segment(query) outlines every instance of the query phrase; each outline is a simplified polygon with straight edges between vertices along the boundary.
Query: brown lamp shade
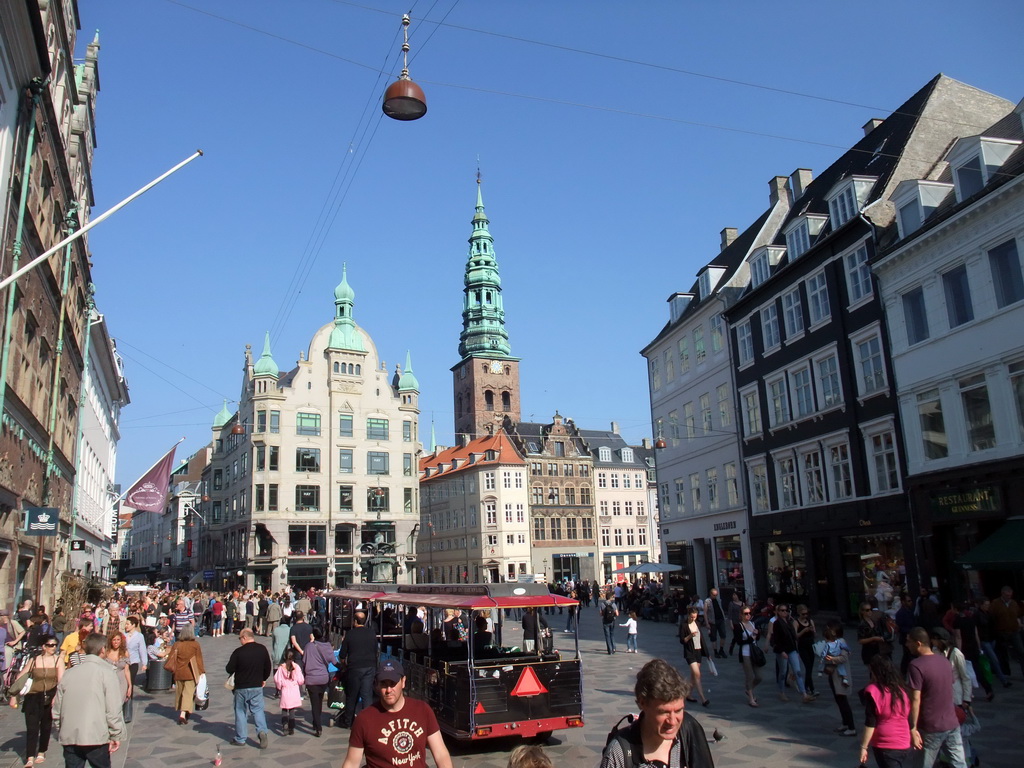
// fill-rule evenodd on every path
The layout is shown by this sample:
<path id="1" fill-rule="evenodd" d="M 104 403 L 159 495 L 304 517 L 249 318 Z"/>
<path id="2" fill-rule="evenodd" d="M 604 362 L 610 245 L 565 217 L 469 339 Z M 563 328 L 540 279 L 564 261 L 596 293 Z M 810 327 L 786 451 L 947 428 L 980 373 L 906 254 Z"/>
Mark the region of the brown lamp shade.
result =
<path id="1" fill-rule="evenodd" d="M 657 449 L 663 449 L 667 447 L 667 444 L 664 438 L 660 437 L 655 440 L 654 447 Z"/>
<path id="2" fill-rule="evenodd" d="M 407 77 L 403 77 L 391 84 L 385 92 L 382 107 L 384 113 L 390 118 L 403 121 L 409 121 L 419 119 L 427 113 L 427 107 L 423 91 L 417 84 Z"/>
<path id="3" fill-rule="evenodd" d="M 245 435 L 246 433 L 245 427 L 239 423 L 236 423 L 231 430 L 231 435 Z"/>

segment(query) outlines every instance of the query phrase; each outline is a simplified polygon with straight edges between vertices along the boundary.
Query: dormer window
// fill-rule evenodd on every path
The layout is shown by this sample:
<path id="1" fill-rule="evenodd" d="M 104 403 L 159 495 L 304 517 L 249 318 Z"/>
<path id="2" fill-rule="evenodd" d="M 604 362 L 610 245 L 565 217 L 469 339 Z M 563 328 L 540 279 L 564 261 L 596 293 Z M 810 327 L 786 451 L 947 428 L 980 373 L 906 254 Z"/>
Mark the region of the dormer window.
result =
<path id="1" fill-rule="evenodd" d="M 621 450 L 621 458 L 624 463 L 632 463 L 634 459 L 633 449 L 628 447 Z"/>
<path id="2" fill-rule="evenodd" d="M 699 292 L 699 300 L 704 300 L 709 296 L 718 283 L 725 271 L 725 269 L 721 267 L 708 266 L 700 273 L 698 282 Z"/>
<path id="3" fill-rule="evenodd" d="M 952 184 L 932 181 L 908 180 L 898 185 L 891 198 L 897 212 L 897 222 L 900 239 L 906 237 L 918 229 L 949 195 L 953 188 Z"/>
<path id="4" fill-rule="evenodd" d="M 599 461 L 604 462 L 610 462 L 612 459 L 611 453 L 611 449 L 607 447 L 600 447 L 598 451 L 598 455 Z"/>
<path id="5" fill-rule="evenodd" d="M 823 227 L 828 217 L 823 215 L 806 214 L 797 218 L 786 228 L 785 233 L 787 248 L 790 260 L 794 260 L 806 252 Z"/>
<path id="6" fill-rule="evenodd" d="M 679 319 L 693 298 L 692 294 L 680 293 L 674 293 L 669 298 L 671 322 L 675 322 Z"/>
<path id="7" fill-rule="evenodd" d="M 835 185 L 826 196 L 834 231 L 858 214 L 865 204 L 876 181 L 876 177 L 862 176 L 852 176 L 842 180 Z"/>
<path id="8" fill-rule="evenodd" d="M 1022 142 L 978 136 L 961 138 L 954 145 L 947 156 L 952 172 L 955 184 L 957 200 L 962 201 L 977 193 L 992 179 L 994 175 Z"/>

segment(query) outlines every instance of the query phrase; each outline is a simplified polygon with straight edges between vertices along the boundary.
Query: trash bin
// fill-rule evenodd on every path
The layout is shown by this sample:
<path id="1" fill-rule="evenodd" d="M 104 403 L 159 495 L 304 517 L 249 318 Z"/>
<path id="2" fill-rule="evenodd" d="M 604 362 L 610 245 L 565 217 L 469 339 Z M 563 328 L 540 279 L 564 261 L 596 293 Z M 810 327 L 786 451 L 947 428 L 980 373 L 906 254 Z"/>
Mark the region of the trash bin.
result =
<path id="1" fill-rule="evenodd" d="M 165 691 L 171 688 L 173 683 L 173 678 L 171 673 L 166 670 L 164 660 L 150 660 L 148 667 L 145 688 L 146 691 L 151 693 L 161 691 Z"/>

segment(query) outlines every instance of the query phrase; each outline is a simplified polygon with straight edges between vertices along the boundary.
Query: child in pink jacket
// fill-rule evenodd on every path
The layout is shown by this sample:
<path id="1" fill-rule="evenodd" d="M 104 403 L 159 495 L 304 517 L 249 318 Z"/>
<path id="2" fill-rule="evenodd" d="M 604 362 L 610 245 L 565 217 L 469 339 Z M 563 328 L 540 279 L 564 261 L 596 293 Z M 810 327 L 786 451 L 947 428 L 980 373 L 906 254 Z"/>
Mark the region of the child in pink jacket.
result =
<path id="1" fill-rule="evenodd" d="M 295 722 L 294 713 L 301 705 L 301 687 L 304 683 L 304 676 L 302 670 L 295 661 L 295 650 L 289 647 L 284 654 L 284 660 L 277 670 L 274 676 L 275 683 L 280 692 L 280 703 L 282 715 L 281 723 L 283 731 L 287 728 L 286 734 L 290 735 L 294 734 Z"/>

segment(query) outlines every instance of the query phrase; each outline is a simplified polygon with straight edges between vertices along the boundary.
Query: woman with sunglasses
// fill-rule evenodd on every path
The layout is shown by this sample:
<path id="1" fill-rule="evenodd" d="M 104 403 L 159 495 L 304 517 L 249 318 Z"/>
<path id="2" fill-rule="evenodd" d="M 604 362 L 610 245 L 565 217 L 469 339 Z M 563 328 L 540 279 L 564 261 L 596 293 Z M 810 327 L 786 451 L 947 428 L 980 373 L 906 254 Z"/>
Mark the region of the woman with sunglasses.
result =
<path id="1" fill-rule="evenodd" d="M 807 695 L 817 698 L 818 694 L 815 689 L 813 671 L 815 659 L 814 646 L 816 639 L 816 628 L 813 620 L 809 615 L 809 610 L 806 605 L 800 604 L 796 606 L 796 627 L 798 652 L 804 669 L 805 688 Z"/>
<path id="2" fill-rule="evenodd" d="M 58 644 L 55 636 L 50 635 L 43 638 L 40 647 L 43 651 L 31 659 L 26 668 L 32 680 L 32 685 L 29 691 L 23 698 L 22 708 L 26 724 L 26 768 L 43 762 L 49 745 L 52 723 L 52 715 L 51 708 L 55 691 L 65 669 L 63 656 L 57 653 Z"/>
<path id="3" fill-rule="evenodd" d="M 748 698 L 748 705 L 757 708 L 759 705 L 754 695 L 754 690 L 762 681 L 759 667 L 753 664 L 751 646 L 756 644 L 759 634 L 752 620 L 752 609 L 744 604 L 739 613 L 740 620 L 734 625 L 733 645 L 739 646 L 739 659 L 744 671 L 745 683 L 745 692 Z"/>

